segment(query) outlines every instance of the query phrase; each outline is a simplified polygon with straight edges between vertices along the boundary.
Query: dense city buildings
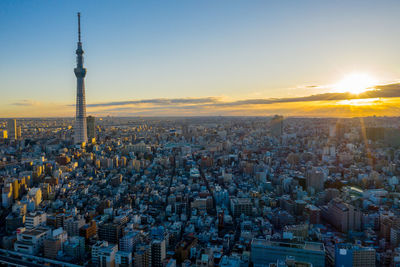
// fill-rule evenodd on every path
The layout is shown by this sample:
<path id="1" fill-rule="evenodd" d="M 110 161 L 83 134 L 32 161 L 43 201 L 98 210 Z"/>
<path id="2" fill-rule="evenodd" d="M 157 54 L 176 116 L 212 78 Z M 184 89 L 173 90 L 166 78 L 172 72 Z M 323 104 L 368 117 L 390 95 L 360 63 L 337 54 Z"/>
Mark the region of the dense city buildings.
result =
<path id="1" fill-rule="evenodd" d="M 0 262 L 19 266 L 190 267 L 282 267 L 307 266 L 314 267 L 335 266 L 339 267 L 400 266 L 400 183 L 400 118 L 374 117 L 343 119 L 328 118 L 262 117 L 177 117 L 148 118 L 128 117 L 86 117 L 83 53 L 78 12 L 78 32 L 77 65 L 74 70 L 77 81 L 76 118 L 12 119 L 0 119 L 0 180 L 1 190 L 0 235 L 1 239 Z"/>
<path id="2" fill-rule="evenodd" d="M 84 146 L 76 146 L 74 139 L 74 119 L 19 119 L 18 124 L 22 126 L 22 137 L 14 142 L 5 139 L 0 142 L 1 163 L 0 168 L 2 205 L 1 216 L 2 249 L 72 264 L 99 266 L 269 266 L 390 266 L 400 265 L 400 224 L 398 203 L 400 150 L 394 145 L 387 145 L 380 138 L 375 141 L 365 138 L 362 127 L 373 125 L 387 129 L 400 127 L 398 118 L 365 118 L 362 126 L 359 119 L 342 120 L 344 132 L 339 138 L 331 131 L 335 119 L 286 118 L 281 140 L 276 138 L 267 118 L 248 117 L 216 118 L 103 118 L 96 121 L 97 139 Z M 7 127 L 7 119 L 1 125 Z"/>

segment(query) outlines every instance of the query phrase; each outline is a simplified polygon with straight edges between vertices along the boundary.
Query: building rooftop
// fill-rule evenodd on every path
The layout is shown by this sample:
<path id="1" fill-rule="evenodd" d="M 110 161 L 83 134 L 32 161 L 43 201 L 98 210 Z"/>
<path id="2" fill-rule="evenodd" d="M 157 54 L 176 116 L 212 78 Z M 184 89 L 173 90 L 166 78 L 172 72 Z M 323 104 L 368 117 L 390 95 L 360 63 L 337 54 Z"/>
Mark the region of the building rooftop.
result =
<path id="1" fill-rule="evenodd" d="M 323 243 L 311 242 L 298 243 L 285 241 L 258 239 L 253 239 L 252 244 L 252 248 L 253 246 L 264 247 L 272 247 L 270 246 L 277 247 L 284 247 L 288 248 L 299 249 L 310 250 L 320 252 L 324 252 L 325 250 Z"/>

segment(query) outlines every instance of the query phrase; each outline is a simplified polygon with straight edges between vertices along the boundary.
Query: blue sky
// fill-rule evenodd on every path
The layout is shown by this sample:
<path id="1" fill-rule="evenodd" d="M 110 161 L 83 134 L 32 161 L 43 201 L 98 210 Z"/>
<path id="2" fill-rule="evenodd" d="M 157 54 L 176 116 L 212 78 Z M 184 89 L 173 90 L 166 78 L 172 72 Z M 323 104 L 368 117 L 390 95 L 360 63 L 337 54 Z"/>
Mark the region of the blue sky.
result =
<path id="1" fill-rule="evenodd" d="M 329 85 L 336 82 L 349 73 L 356 72 L 368 73 L 383 83 L 397 81 L 400 76 L 400 57 L 399 53 L 400 33 L 400 1 L 248 1 L 222 0 L 182 1 L 32 1 L 2 0 L 0 4 L 0 87 L 2 94 L 0 116 L 22 116 L 23 106 L 36 106 L 35 112 L 48 114 L 54 107 L 73 104 L 75 100 L 76 86 L 73 72 L 77 37 L 76 30 L 76 12 L 82 12 L 82 38 L 88 72 L 86 81 L 87 103 L 163 98 L 188 98 L 217 97 L 229 100 L 280 97 L 296 97 L 329 91 Z"/>

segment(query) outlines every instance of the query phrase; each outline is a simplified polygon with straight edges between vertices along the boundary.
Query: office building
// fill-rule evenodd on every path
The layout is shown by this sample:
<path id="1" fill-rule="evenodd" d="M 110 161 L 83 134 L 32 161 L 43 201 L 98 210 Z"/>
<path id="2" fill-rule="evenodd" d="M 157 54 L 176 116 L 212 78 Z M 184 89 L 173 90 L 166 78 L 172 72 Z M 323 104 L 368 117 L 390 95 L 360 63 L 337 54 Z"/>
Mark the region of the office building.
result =
<path id="1" fill-rule="evenodd" d="M 285 261 L 288 256 L 291 256 L 296 261 L 311 263 L 315 267 L 325 267 L 325 249 L 322 243 L 309 242 L 299 243 L 295 243 L 279 241 L 273 241 L 261 239 L 253 239 L 251 246 L 251 260 L 254 266 L 267 266 L 272 263 L 275 263 L 279 260 Z"/>
<path id="2" fill-rule="evenodd" d="M 31 255 L 36 255 L 43 250 L 43 244 L 45 239 L 51 237 L 51 229 L 46 227 L 38 227 L 33 229 L 17 228 L 17 240 L 14 244 L 14 249 L 15 251 Z"/>
<path id="3" fill-rule="evenodd" d="M 249 216 L 250 216 L 254 213 L 252 213 L 253 205 L 251 202 L 251 200 L 247 198 L 232 198 L 230 202 L 231 210 L 234 217 L 238 217 L 242 214 Z"/>
<path id="4" fill-rule="evenodd" d="M 13 186 L 11 182 L 6 182 L 3 187 L 2 190 L 2 206 L 6 208 L 10 207 L 12 205 L 13 201 Z"/>
<path id="5" fill-rule="evenodd" d="M 119 250 L 127 252 L 133 252 L 134 249 L 136 245 L 139 241 L 140 236 L 138 232 L 128 232 L 120 239 L 119 244 Z"/>
<path id="6" fill-rule="evenodd" d="M 28 229 L 36 228 L 38 226 L 44 226 L 46 223 L 47 218 L 47 214 L 45 212 L 41 211 L 36 211 L 38 212 L 31 212 L 26 215 L 25 220 L 25 227 Z"/>
<path id="7" fill-rule="evenodd" d="M 132 267 L 132 253 L 130 252 L 121 251 L 117 251 L 117 252 L 115 255 L 115 266 L 118 267 Z"/>
<path id="8" fill-rule="evenodd" d="M 5 226 L 6 232 L 10 234 L 14 232 L 17 228 L 23 227 L 25 222 L 25 216 L 14 213 L 9 213 L 6 218 L 5 221 Z"/>
<path id="9" fill-rule="evenodd" d="M 89 239 L 93 237 L 97 234 L 97 226 L 95 221 L 93 219 L 90 223 L 83 225 L 79 230 L 79 235 L 85 238 L 85 239 Z"/>
<path id="10" fill-rule="evenodd" d="M 321 222 L 320 218 L 321 216 L 321 209 L 315 206 L 310 204 L 311 205 L 307 205 L 305 209 L 305 213 L 307 217 L 310 224 L 320 224 Z"/>
<path id="11" fill-rule="evenodd" d="M 85 224 L 85 220 L 82 218 L 67 218 L 64 223 L 64 227 L 68 234 L 68 236 L 79 236 L 79 234 L 80 228 L 84 226 Z"/>
<path id="12" fill-rule="evenodd" d="M 119 241 L 122 236 L 122 225 L 114 223 L 107 223 L 100 225 L 98 229 L 98 235 L 100 240 L 104 240 L 114 244 L 119 244 Z"/>
<path id="13" fill-rule="evenodd" d="M 7 128 L 8 138 L 11 140 L 16 140 L 18 137 L 17 128 L 17 124 L 16 119 L 8 119 L 7 124 Z"/>
<path id="14" fill-rule="evenodd" d="M 13 185 L 13 199 L 15 200 L 19 198 L 20 192 L 20 185 L 18 179 L 13 179 L 12 183 Z"/>
<path id="15" fill-rule="evenodd" d="M 271 119 L 270 124 L 270 131 L 272 136 L 276 138 L 281 142 L 282 138 L 283 130 L 283 123 L 284 119 L 283 116 L 277 115 L 276 115 Z"/>
<path id="16" fill-rule="evenodd" d="M 361 230 L 361 218 L 362 214 L 360 210 L 352 205 L 347 203 L 344 203 L 341 199 L 336 198 L 329 202 L 328 206 L 323 206 L 321 210 L 323 218 L 330 223 L 337 229 L 345 233 L 349 231 L 357 231 Z"/>
<path id="17" fill-rule="evenodd" d="M 98 250 L 98 256 L 99 260 L 98 262 L 98 266 L 103 267 L 114 267 L 115 265 L 115 257 L 118 250 L 118 246 L 114 244 L 109 244 L 108 246 L 102 247 Z"/>
<path id="18" fill-rule="evenodd" d="M 320 170 L 317 168 L 313 168 L 307 172 L 306 175 L 306 183 L 307 189 L 313 188 L 316 191 L 314 192 L 319 192 L 323 190 L 324 188 L 324 173 Z"/>
<path id="19" fill-rule="evenodd" d="M 44 257 L 51 259 L 56 259 L 58 254 L 61 249 L 62 251 L 62 243 L 61 239 L 57 239 L 57 238 L 52 237 L 44 240 Z"/>
<path id="20" fill-rule="evenodd" d="M 349 266 L 354 267 L 376 267 L 376 253 L 375 249 L 367 247 L 363 247 L 355 245 L 349 244 L 337 244 L 335 248 L 335 267 L 345 267 Z"/>
<path id="21" fill-rule="evenodd" d="M 16 136 L 17 134 L 17 139 L 21 139 L 22 135 L 22 130 L 21 126 L 17 126 L 17 132 Z"/>
<path id="22" fill-rule="evenodd" d="M 63 245 L 66 240 L 67 240 L 67 233 L 62 229 L 64 228 L 59 228 L 54 230 L 53 231 L 51 237 L 46 238 L 44 241 L 44 255 L 46 258 L 55 259 L 57 258 L 59 252 L 63 250 Z"/>
<path id="23" fill-rule="evenodd" d="M 400 225 L 394 225 L 390 230 L 390 241 L 391 247 L 398 247 L 400 243 Z"/>
<path id="24" fill-rule="evenodd" d="M 166 244 L 165 239 L 161 240 L 153 240 L 151 243 L 151 258 L 152 266 L 155 267 L 162 267 L 163 265 L 163 261 L 165 260 L 166 256 Z"/>
<path id="25" fill-rule="evenodd" d="M 87 132 L 88 140 L 90 141 L 94 138 L 96 138 L 96 134 L 95 121 L 95 117 L 91 116 L 88 116 L 86 120 L 87 122 Z"/>
<path id="26" fill-rule="evenodd" d="M 99 264 L 99 250 L 104 247 L 108 247 L 108 242 L 106 241 L 97 241 L 96 243 L 92 245 L 91 254 L 92 263 L 94 266 L 98 266 Z"/>
<path id="27" fill-rule="evenodd" d="M 137 247 L 134 253 L 134 267 L 147 267 L 152 266 L 151 263 L 151 258 L 152 260 L 151 253 L 151 247 L 148 245 L 141 245 Z"/>

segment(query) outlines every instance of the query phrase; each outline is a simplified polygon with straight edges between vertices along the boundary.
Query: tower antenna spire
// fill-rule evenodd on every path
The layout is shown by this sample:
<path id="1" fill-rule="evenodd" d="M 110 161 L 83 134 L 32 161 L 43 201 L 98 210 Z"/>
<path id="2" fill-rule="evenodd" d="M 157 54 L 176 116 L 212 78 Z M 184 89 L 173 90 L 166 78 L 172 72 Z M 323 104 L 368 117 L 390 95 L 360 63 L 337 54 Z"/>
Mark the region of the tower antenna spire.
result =
<path id="1" fill-rule="evenodd" d="M 77 13 L 78 17 L 78 41 L 81 42 L 81 37 L 80 22 L 80 12 Z"/>

